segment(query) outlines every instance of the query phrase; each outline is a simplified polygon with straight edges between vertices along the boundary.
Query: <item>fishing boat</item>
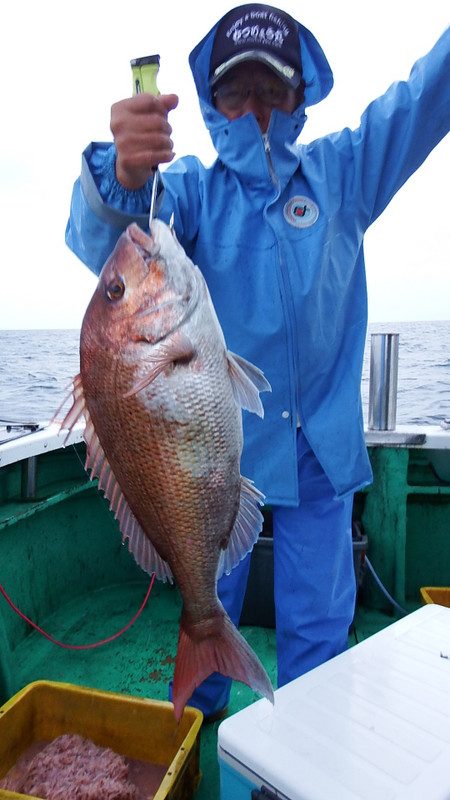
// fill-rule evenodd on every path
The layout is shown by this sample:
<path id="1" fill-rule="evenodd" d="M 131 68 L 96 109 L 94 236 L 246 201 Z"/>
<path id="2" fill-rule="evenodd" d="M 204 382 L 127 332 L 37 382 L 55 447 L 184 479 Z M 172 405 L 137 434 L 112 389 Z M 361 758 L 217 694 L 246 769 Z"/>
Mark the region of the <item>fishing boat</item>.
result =
<path id="1" fill-rule="evenodd" d="M 85 450 L 82 425 L 77 425 L 67 439 L 55 423 L 3 423 L 0 435 L 0 595 L 0 706 L 36 681 L 58 682 L 126 696 L 166 701 L 176 652 L 181 600 L 176 586 L 150 582 L 122 542 L 118 526 L 104 498 L 84 470 Z M 351 648 L 420 608 L 424 602 L 424 587 L 440 587 L 439 603 L 450 605 L 450 512 L 450 422 L 444 420 L 440 426 L 370 425 L 365 434 L 374 475 L 373 483 L 354 497 L 354 559 L 359 595 L 348 642 Z M 265 510 L 265 528 L 254 550 L 249 584 L 241 622 L 242 633 L 258 654 L 276 686 L 276 666 L 270 509 Z M 217 734 L 220 721 L 203 725 L 200 734 L 200 780 L 194 796 L 199 800 L 216 800 L 220 797 Z M 233 682 L 229 716 L 250 705 L 259 698 L 246 686 Z M 0 762 L 0 779 L 6 769 Z M 79 647 L 104 642 L 101 646 Z"/>

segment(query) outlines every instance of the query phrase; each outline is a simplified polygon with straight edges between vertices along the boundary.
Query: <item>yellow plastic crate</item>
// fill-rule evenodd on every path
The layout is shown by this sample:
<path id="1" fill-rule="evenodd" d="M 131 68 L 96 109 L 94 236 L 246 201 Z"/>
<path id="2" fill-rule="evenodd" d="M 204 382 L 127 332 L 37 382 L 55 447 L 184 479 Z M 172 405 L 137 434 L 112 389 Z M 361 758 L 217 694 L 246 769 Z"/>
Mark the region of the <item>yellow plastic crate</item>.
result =
<path id="1" fill-rule="evenodd" d="M 200 780 L 199 759 L 202 712 L 187 706 L 178 726 L 170 703 L 91 689 L 70 684 L 47 681 L 37 681 L 28 685 L 0 707 L 0 778 L 3 778 L 27 748 L 35 742 L 46 740 L 50 741 L 63 734 L 72 733 L 86 737 L 100 747 L 108 747 L 127 758 L 168 766 L 165 775 L 154 796 L 154 800 L 191 800 Z M 5 800 L 34 800 L 31 796 L 0 789 L 0 799 Z"/>
<path id="2" fill-rule="evenodd" d="M 450 587 L 422 587 L 420 590 L 421 596 L 426 604 L 436 604 L 447 607 L 450 607 Z"/>

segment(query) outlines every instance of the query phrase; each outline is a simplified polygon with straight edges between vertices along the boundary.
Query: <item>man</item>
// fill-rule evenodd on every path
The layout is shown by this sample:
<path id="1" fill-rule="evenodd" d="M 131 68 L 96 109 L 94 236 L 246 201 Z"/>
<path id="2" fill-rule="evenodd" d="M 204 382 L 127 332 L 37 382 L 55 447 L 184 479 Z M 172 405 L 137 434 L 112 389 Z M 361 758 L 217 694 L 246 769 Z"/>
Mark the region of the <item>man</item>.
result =
<path id="1" fill-rule="evenodd" d="M 449 129 L 449 31 L 415 66 L 408 81 L 397 83 L 367 108 L 358 130 L 329 135 L 308 145 L 295 145 L 305 121 L 305 108 L 325 98 L 333 86 L 332 71 L 314 35 L 282 10 L 259 4 L 250 4 L 231 10 L 194 49 L 189 58 L 204 118 L 219 156 L 208 170 L 194 157 L 181 158 L 164 171 L 159 216 L 167 222 L 173 213 L 178 238 L 206 278 L 229 347 L 261 368 L 272 385 L 272 394 L 264 396 L 265 420 L 245 414 L 242 470 L 264 494 L 273 511 L 275 595 L 279 686 L 344 650 L 355 601 L 351 532 L 353 493 L 372 480 L 365 446 L 360 396 L 360 383 L 367 319 L 363 242 L 364 232 Z M 111 117 L 114 145 L 92 144 L 84 153 L 82 174 L 74 189 L 66 242 L 98 274 L 121 232 L 133 218 L 147 226 L 154 166 L 174 159 L 167 113 L 177 105 L 177 95 L 154 97 L 143 94 L 114 104 Z M 249 567 L 248 558 L 218 585 L 220 597 L 235 624 L 239 619 Z M 191 701 L 210 716 L 226 707 L 231 682 L 216 674 L 197 689 Z"/>

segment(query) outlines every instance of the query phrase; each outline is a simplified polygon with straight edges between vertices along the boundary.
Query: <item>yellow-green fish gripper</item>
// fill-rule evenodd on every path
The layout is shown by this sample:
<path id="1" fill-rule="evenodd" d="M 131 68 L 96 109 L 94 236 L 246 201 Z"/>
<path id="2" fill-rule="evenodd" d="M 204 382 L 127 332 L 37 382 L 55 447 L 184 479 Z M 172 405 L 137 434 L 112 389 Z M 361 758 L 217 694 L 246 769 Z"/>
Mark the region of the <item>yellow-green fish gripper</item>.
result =
<path id="1" fill-rule="evenodd" d="M 158 96 L 159 92 L 156 81 L 160 63 L 160 55 L 153 55 L 137 58 L 130 61 L 132 71 L 133 87 L 133 95 L 145 92 Z"/>

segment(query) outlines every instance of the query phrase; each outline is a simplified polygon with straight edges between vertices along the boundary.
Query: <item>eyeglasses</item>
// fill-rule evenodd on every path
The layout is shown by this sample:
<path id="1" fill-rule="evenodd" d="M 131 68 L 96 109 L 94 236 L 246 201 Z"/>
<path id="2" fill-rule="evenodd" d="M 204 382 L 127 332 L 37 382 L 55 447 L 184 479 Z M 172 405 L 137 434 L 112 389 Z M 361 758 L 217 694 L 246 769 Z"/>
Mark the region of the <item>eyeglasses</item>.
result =
<path id="1" fill-rule="evenodd" d="M 250 86 L 246 84 L 235 81 L 225 82 L 221 83 L 213 93 L 214 100 L 219 100 L 222 106 L 227 110 L 232 111 L 236 110 L 244 105 L 252 93 L 255 94 L 259 101 L 264 105 L 275 108 L 282 105 L 286 100 L 288 96 L 289 88 L 279 80 L 274 79 L 260 82 Z"/>

